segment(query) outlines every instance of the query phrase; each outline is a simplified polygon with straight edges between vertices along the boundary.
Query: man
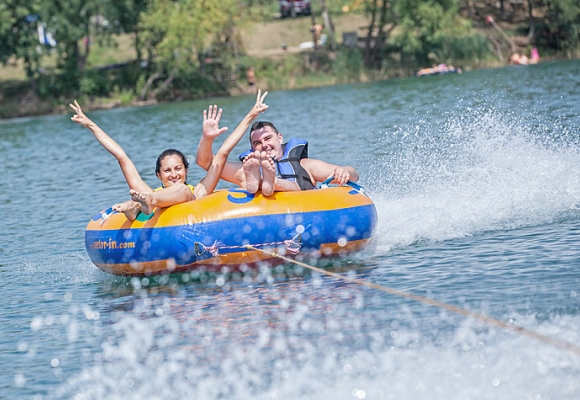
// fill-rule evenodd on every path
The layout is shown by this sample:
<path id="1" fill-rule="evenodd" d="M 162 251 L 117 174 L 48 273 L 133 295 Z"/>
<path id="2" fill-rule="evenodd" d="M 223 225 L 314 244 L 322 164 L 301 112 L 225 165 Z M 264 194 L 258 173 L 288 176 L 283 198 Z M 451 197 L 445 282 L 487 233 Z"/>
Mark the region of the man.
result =
<path id="1" fill-rule="evenodd" d="M 222 179 L 238 185 L 251 193 L 255 193 L 261 188 L 263 196 L 270 196 L 277 191 L 296 191 L 313 189 L 317 182 L 321 182 L 330 177 L 334 178 L 332 183 L 339 184 L 345 184 L 348 180 L 356 181 L 360 178 L 358 172 L 352 166 L 339 166 L 319 160 L 307 158 L 307 142 L 299 139 L 292 139 L 287 143 L 283 143 L 283 137 L 272 123 L 267 121 L 257 121 L 252 126 L 250 130 L 251 151 L 241 157 L 241 162 L 227 162 L 221 175 Z M 215 121 L 215 126 L 205 128 L 199 145 L 196 160 L 197 164 L 204 169 L 208 168 L 213 157 L 212 144 L 218 130 L 219 117 Z"/>
<path id="2" fill-rule="evenodd" d="M 246 77 L 248 86 L 248 92 L 252 94 L 254 94 L 256 90 L 256 79 L 255 70 L 253 66 L 251 66 L 247 69 L 246 73 Z"/>

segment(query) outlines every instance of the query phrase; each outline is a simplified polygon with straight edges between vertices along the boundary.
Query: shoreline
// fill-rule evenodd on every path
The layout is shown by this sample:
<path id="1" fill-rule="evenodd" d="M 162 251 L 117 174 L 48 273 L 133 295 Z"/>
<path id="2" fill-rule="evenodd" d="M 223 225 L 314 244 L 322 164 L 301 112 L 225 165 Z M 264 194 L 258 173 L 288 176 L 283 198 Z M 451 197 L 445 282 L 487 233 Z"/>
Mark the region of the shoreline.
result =
<path id="1" fill-rule="evenodd" d="M 11 96 L 8 102 L 5 95 L 2 99 L 4 110 L 0 110 L 0 121 L 6 121 L 23 118 L 66 114 L 69 110 L 68 105 L 74 98 L 57 104 L 57 99 L 42 100 L 29 92 L 18 96 Z M 235 97 L 250 94 L 242 90 L 243 82 L 237 82 L 236 86 L 229 88 L 229 92 L 219 93 L 208 93 L 201 96 L 163 101 L 153 100 L 123 102 L 119 97 L 99 97 L 91 99 L 83 99 L 83 108 L 88 112 L 98 110 L 102 110 L 126 107 L 141 107 L 159 104 L 164 104 L 197 100 L 210 97 Z M 295 90 L 309 88 L 335 86 L 349 82 L 331 83 L 325 81 L 314 85 L 311 81 L 309 85 L 277 88 L 269 88 L 267 83 L 258 86 L 270 91 L 283 90 Z M 403 77 L 398 76 L 375 79 L 371 79 L 367 74 L 363 78 L 351 83 L 376 82 L 394 79 L 415 78 L 414 74 Z M 508 67 L 511 65 L 503 65 L 492 64 L 466 70 L 461 73 L 467 73 L 484 69 L 495 69 Z M 543 58 L 539 65 L 549 62 L 559 62 L 576 60 L 572 58 Z M 292 77 L 287 77 L 289 82 Z M 525 68 L 528 65 L 520 65 Z"/>

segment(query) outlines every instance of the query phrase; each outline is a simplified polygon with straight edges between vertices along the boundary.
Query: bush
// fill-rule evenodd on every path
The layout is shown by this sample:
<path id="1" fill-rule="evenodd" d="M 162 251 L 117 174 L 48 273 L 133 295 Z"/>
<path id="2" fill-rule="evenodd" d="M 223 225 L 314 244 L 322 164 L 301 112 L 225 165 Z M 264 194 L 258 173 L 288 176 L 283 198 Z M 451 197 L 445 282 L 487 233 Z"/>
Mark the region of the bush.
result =
<path id="1" fill-rule="evenodd" d="M 79 85 L 80 95 L 89 96 L 104 96 L 111 92 L 113 87 L 112 83 L 108 78 L 106 71 L 100 71 L 88 71 L 80 78 Z"/>
<path id="2" fill-rule="evenodd" d="M 42 99 L 56 99 L 66 97 L 76 96 L 79 88 L 78 83 L 78 75 L 62 74 L 58 74 L 41 74 L 36 81 L 37 94 Z"/>
<path id="3" fill-rule="evenodd" d="M 442 45 L 442 53 L 444 58 L 439 61 L 446 62 L 464 60 L 468 60 L 472 62 L 480 62 L 494 56 L 490 46 L 490 42 L 483 36 L 477 33 L 472 35 L 463 37 L 456 37 L 448 38 Z"/>
<path id="4" fill-rule="evenodd" d="M 357 81 L 360 77 L 364 70 L 364 60 L 361 51 L 357 48 L 352 49 L 350 48 L 346 48 L 337 52 L 336 60 L 332 65 L 333 74 L 335 75 L 340 82 L 350 82 Z"/>

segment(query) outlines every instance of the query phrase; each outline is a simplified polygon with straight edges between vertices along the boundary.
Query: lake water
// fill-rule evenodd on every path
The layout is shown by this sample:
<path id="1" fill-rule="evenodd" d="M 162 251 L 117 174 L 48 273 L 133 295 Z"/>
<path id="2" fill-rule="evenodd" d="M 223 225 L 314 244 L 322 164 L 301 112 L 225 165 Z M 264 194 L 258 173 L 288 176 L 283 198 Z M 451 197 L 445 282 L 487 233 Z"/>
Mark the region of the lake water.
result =
<path id="1" fill-rule="evenodd" d="M 0 244 L 0 285 L 4 299 L 0 312 L 0 398 L 59 399 L 482 399 L 580 399 L 580 177 L 580 61 L 573 61 L 470 72 L 462 74 L 270 93 L 265 118 L 274 121 L 283 134 L 309 139 L 311 157 L 358 167 L 362 184 L 377 206 L 379 224 L 374 244 L 361 253 L 319 266 L 386 287 L 412 293 L 495 318 L 575 347 L 563 347 L 433 306 L 299 268 L 282 275 L 277 267 L 242 276 L 175 275 L 141 280 L 109 275 L 95 268 L 84 250 L 84 229 L 94 213 L 128 197 L 128 189 L 114 159 L 100 147 L 89 132 L 70 121 L 71 114 L 0 122 L 2 240 Z M 202 110 L 213 102 L 224 108 L 223 124 L 232 129 L 253 104 L 252 96 L 92 112 L 88 115 L 123 145 L 149 184 L 155 186 L 154 161 L 164 148 L 183 149 L 191 159 L 190 182 L 195 183 L 203 176 L 193 159 L 201 133 Z M 235 151 L 244 151 L 246 138 Z"/>

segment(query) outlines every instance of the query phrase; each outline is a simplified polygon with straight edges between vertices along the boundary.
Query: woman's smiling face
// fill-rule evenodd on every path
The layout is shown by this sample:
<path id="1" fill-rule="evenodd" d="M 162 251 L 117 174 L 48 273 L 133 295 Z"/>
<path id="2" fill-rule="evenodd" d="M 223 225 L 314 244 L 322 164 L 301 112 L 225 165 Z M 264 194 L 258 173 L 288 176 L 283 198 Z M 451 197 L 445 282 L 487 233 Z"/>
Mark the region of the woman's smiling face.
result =
<path id="1" fill-rule="evenodd" d="M 159 170 L 157 174 L 158 178 L 162 181 L 164 187 L 168 187 L 178 183 L 186 183 L 187 179 L 187 173 L 188 171 L 181 157 L 177 155 L 168 155 L 162 159 Z"/>

